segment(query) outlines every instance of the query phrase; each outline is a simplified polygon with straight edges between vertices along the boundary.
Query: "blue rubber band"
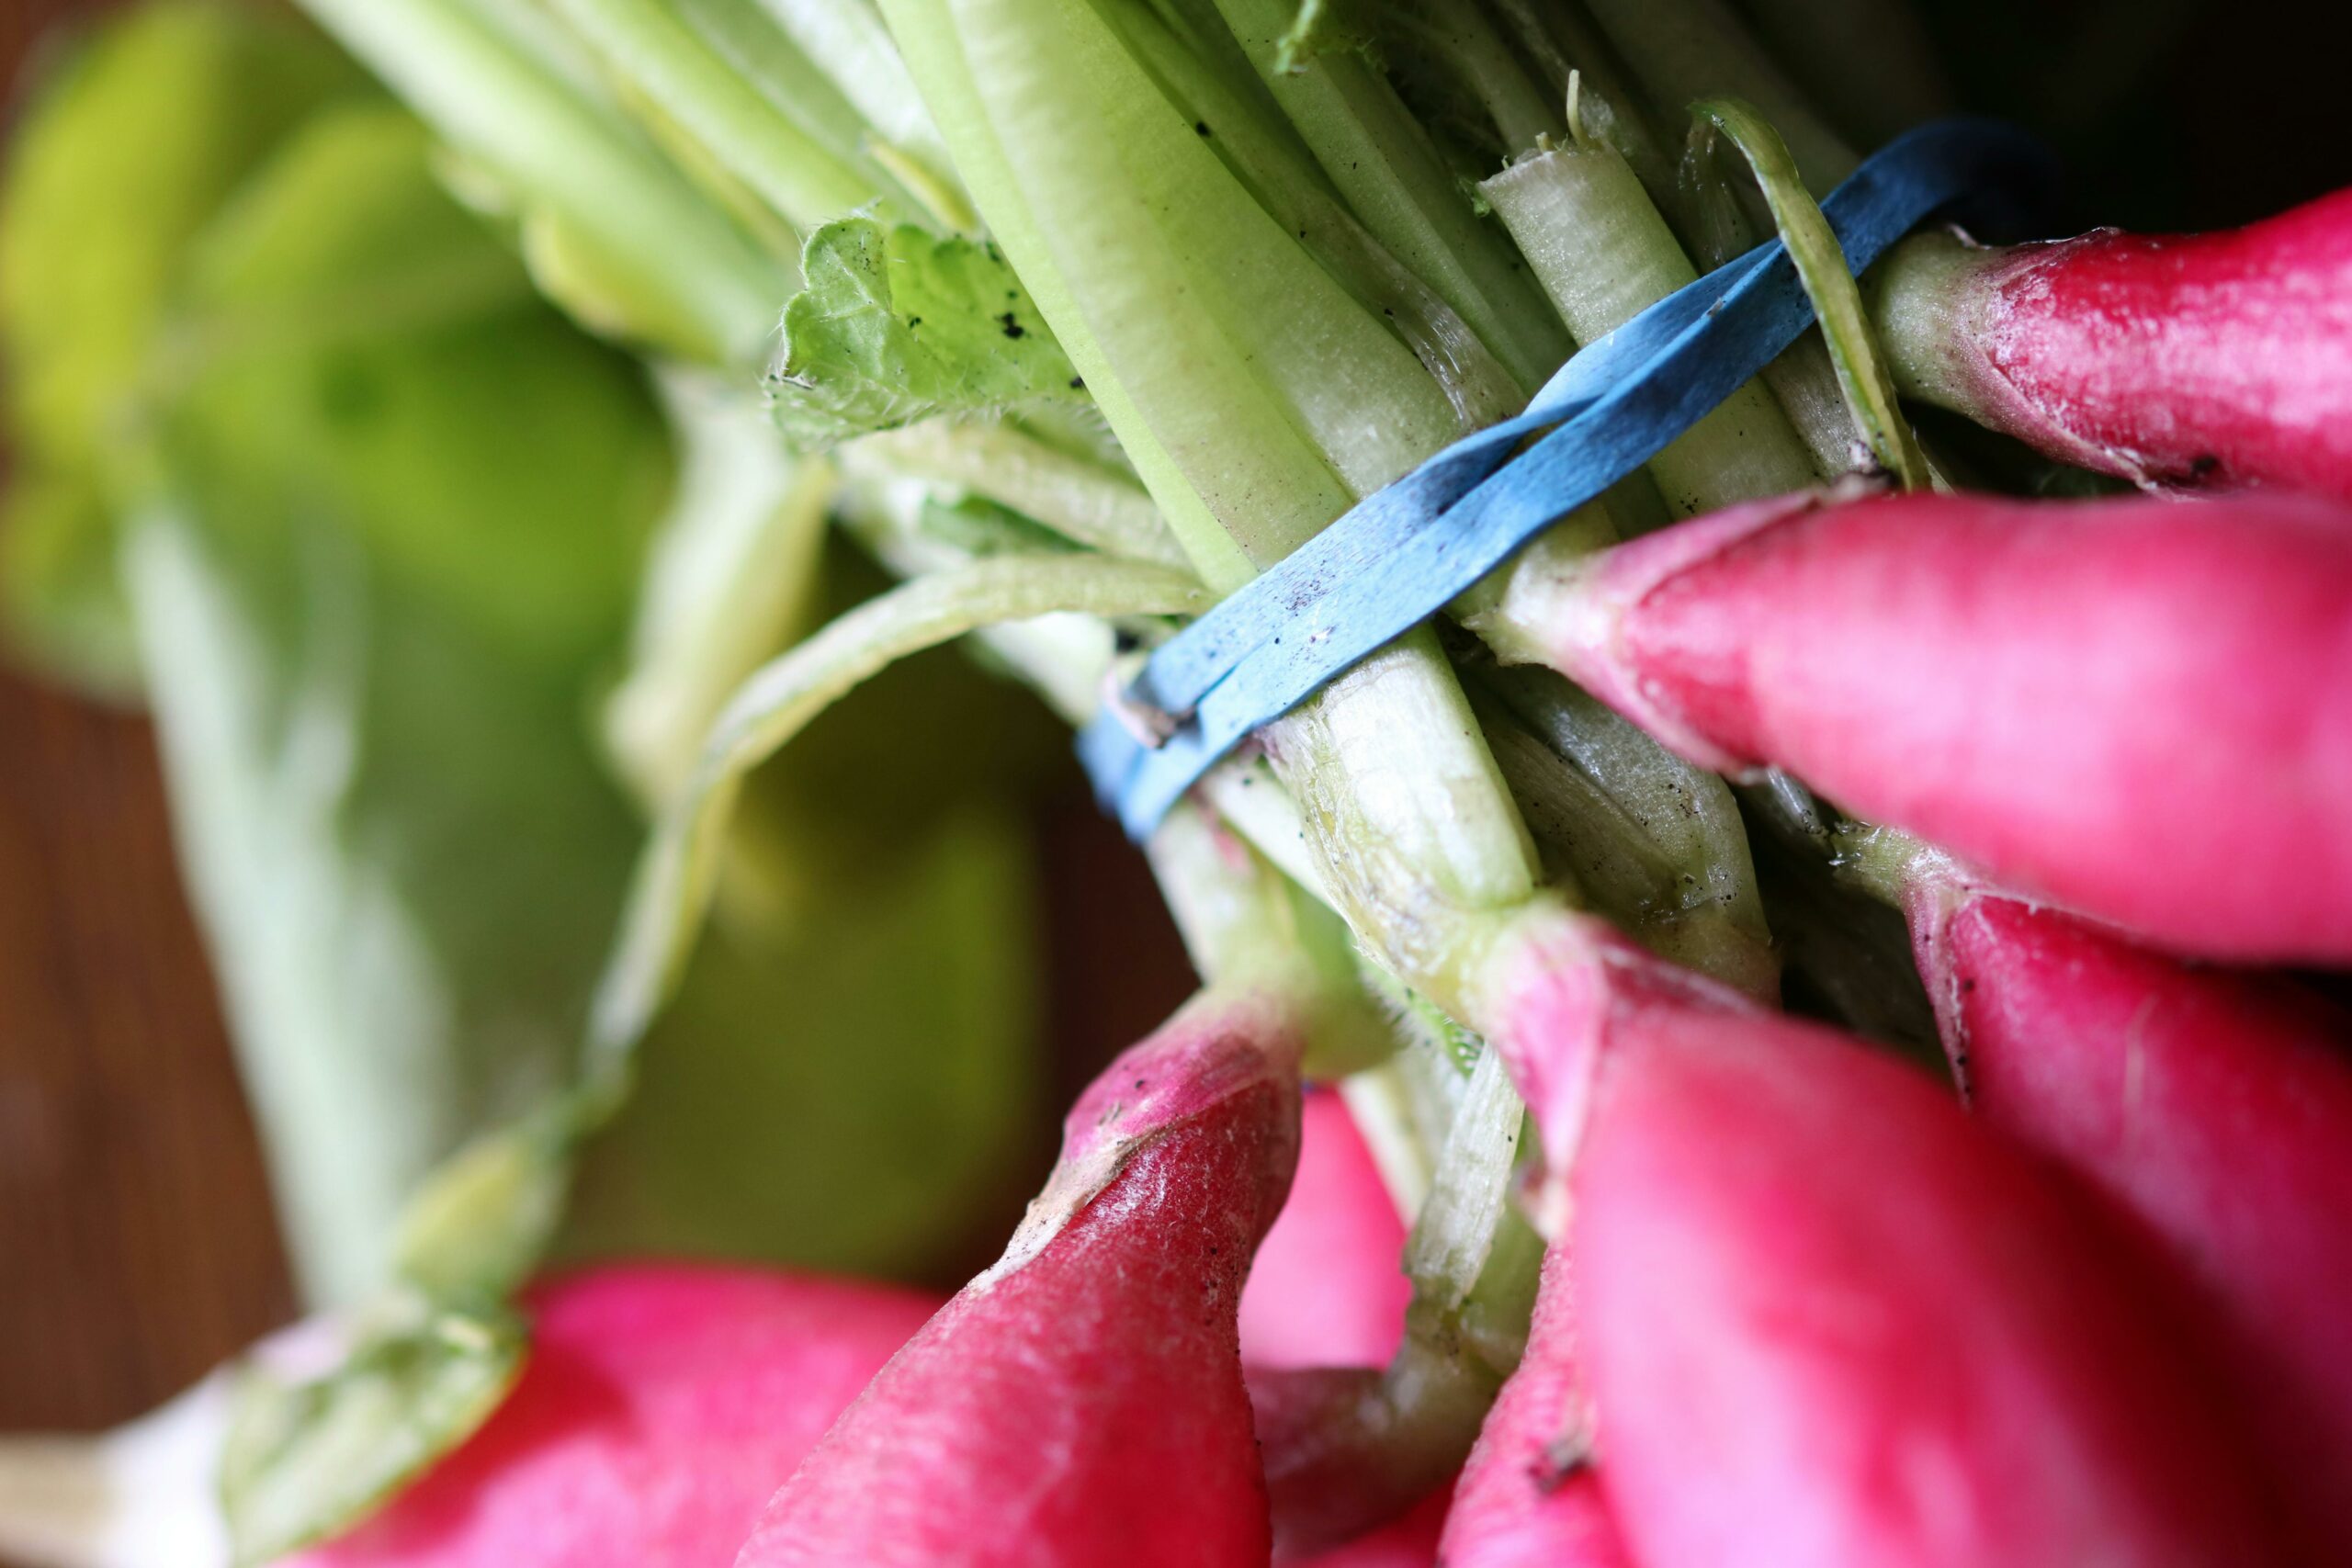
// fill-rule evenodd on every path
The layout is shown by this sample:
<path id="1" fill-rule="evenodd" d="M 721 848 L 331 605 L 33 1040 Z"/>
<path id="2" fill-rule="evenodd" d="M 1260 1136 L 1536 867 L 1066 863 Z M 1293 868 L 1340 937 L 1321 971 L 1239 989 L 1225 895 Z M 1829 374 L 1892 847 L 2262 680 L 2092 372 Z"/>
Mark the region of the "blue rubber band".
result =
<path id="1" fill-rule="evenodd" d="M 1756 375 L 1813 323 L 1813 310 L 1782 243 L 1776 238 L 1668 297 L 1571 357 L 1519 416 L 1465 437 L 1372 496 L 1154 651 L 1127 692 L 1130 705 L 1178 721 L 1163 743 L 1147 747 L 1115 714 L 1100 715 L 1079 737 L 1078 751 L 1103 807 L 1139 841 L 1203 773 L 1258 728 L 1286 713 L 1338 675 L 1441 610 L 1547 526 L 1633 472 Z M 1948 212 L 1993 233 L 2027 231 L 2047 197 L 2051 164 L 2039 144 L 2001 124 L 1962 118 L 1911 130 L 1870 158 L 1822 204 L 1851 269 L 1858 274 L 1920 221 Z M 1514 457 L 1519 443 L 1547 427 L 1550 433 Z"/>

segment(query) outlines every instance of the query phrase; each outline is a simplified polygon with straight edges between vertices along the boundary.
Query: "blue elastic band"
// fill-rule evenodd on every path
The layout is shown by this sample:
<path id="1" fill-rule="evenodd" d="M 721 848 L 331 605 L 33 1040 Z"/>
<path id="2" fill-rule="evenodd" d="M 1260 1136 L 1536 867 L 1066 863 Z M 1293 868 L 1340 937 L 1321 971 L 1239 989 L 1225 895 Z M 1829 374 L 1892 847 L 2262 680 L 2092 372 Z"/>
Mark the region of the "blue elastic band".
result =
<path id="1" fill-rule="evenodd" d="M 1783 245 L 1776 238 L 1668 297 L 1574 355 L 1517 417 L 1464 438 L 1363 502 L 1306 544 L 1210 610 L 1151 655 L 1127 694 L 1133 705 L 1179 720 L 1164 743 L 1147 747 L 1112 713 L 1100 716 L 1079 736 L 1079 752 L 1102 804 L 1138 841 L 1206 771 L 1253 731 L 1287 712 L 1338 675 L 1439 611 L 1547 526 L 1630 474 L 1766 367 L 1812 323 L 1814 314 Z M 1931 216 L 1951 213 L 1996 234 L 2026 231 L 2048 191 L 2051 164 L 2037 143 L 1999 123 L 1955 118 L 1916 129 L 1873 155 L 1822 204 L 1853 272 L 1864 270 L 1894 241 Z M 1514 457 L 1521 440 L 1549 427 L 1551 433 Z"/>

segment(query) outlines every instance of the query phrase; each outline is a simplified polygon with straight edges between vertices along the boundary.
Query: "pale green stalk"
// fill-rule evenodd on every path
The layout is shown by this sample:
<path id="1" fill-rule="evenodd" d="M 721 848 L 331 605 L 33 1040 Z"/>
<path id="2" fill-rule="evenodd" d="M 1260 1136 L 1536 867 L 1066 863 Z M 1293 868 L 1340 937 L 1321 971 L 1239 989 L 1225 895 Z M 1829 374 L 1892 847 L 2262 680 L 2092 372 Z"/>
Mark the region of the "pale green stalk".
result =
<path id="1" fill-rule="evenodd" d="M 1425 131 L 1383 76 L 1358 55 L 1329 53 L 1292 73 L 1280 68 L 1278 45 L 1296 9 L 1285 0 L 1216 0 L 1219 10 L 1293 127 L 1307 144 L 1326 175 L 1379 244 L 1449 304 L 1512 374 L 1525 394 L 1542 383 L 1573 347 L 1508 243 L 1476 215 Z"/>
<path id="2" fill-rule="evenodd" d="M 936 419 L 861 438 L 842 448 L 840 459 L 850 471 L 875 475 L 899 473 L 961 488 L 1023 513 L 1077 543 L 1110 554 L 1179 567 L 1189 565 L 1147 491 L 1128 477 L 1047 445 L 1001 420 Z"/>
<path id="3" fill-rule="evenodd" d="M 1298 1010 L 1306 1037 L 1306 1070 L 1322 1079 L 1364 1070 L 1395 1052 L 1397 1035 L 1359 982 L 1360 962 L 1348 930 L 1311 882 L 1286 874 L 1291 868 L 1258 849 L 1245 827 L 1238 839 L 1227 824 L 1188 804 L 1180 804 L 1148 841 L 1146 853 L 1203 980 L 1221 985 L 1264 985 L 1282 991 Z M 1039 621 L 993 625 L 975 633 L 1076 726 L 1093 717 L 1111 659 L 1111 629 L 1097 617 L 1066 612 Z M 847 497 L 852 528 L 896 570 L 903 560 L 929 577 L 967 570 L 975 558 L 946 541 L 925 536 L 920 480 L 884 480 L 893 494 Z M 1266 774 L 1251 794 L 1284 811 L 1281 786 Z M 1091 627 L 1094 637 L 1039 637 L 1047 621 L 1069 632 Z"/>
<path id="4" fill-rule="evenodd" d="M 876 15 L 864 0 L 674 0 L 684 21 L 777 110 L 823 143 L 831 153 L 878 189 L 900 188 L 944 227 L 958 232 L 975 228 L 978 222 Z"/>
<path id="5" fill-rule="evenodd" d="M 1928 460 L 1901 410 L 1857 283 L 1826 217 L 1804 187 L 1787 145 L 1752 106 L 1729 98 L 1704 100 L 1693 111 L 1723 131 L 1741 151 L 1752 166 L 1817 317 L 1851 419 L 1875 462 L 1908 490 L 1927 485 L 1929 477 Z"/>
<path id="6" fill-rule="evenodd" d="M 1670 213 L 1695 262 L 1710 271 L 1750 249 L 1757 242 L 1756 226 L 1724 164 L 1722 138 L 1712 125 L 1696 121 L 1689 127 L 1681 163 L 1668 195 L 1652 184 L 1654 197 Z M 1810 328 L 1763 369 L 1761 376 L 1811 455 L 1818 477 L 1829 480 L 1863 462 L 1851 419 L 1819 329 Z"/>
<path id="7" fill-rule="evenodd" d="M 1493 125 L 1505 152 L 1531 147 L 1563 130 L 1561 104 L 1546 96 L 1525 68 L 1524 56 L 1513 50 L 1489 22 L 1481 6 L 1467 0 L 1382 0 L 1365 12 L 1380 41 L 1397 55 L 1431 64 L 1446 76 L 1458 93 L 1478 104 Z"/>
<path id="8" fill-rule="evenodd" d="M 1896 388 L 1902 396 L 1982 418 L 2001 408 L 2006 387 L 1986 365 L 1978 330 L 1988 293 L 1981 282 L 2000 256 L 1951 231 L 1929 231 L 1912 235 L 1896 244 L 1869 274 L 1869 316 L 1889 356 Z"/>
<path id="9" fill-rule="evenodd" d="M 1407 1051 L 1383 1064 L 1343 1078 L 1337 1087 L 1399 1214 L 1408 1219 L 1419 1213 L 1434 1183 L 1435 1152 L 1442 1140 L 1427 1133 L 1416 1118 L 1414 1096 L 1407 1079 Z"/>
<path id="10" fill-rule="evenodd" d="M 1817 327 L 1804 333 L 1768 366 L 1760 375 L 1811 457 L 1817 477 L 1827 481 L 1860 467 L 1865 448 L 1860 445 L 1829 350 Z"/>
<path id="11" fill-rule="evenodd" d="M 673 372 L 660 380 L 682 451 L 670 513 L 654 538 L 632 635 L 628 673 L 608 699 L 603 716 L 607 749 L 642 802 L 656 808 L 682 788 L 711 723 L 742 679 L 797 636 L 797 624 L 809 611 L 836 476 L 827 461 L 787 457 L 756 402 L 716 383 Z"/>
<path id="12" fill-rule="evenodd" d="M 1590 0 L 1617 44 L 1631 60 L 1668 126 L 1677 126 L 1694 99 L 1729 93 L 1767 107 L 1767 117 L 1786 140 L 1804 186 L 1822 195 L 1852 171 L 1858 162 L 1851 149 L 1820 123 L 1803 98 L 1771 65 L 1751 36 L 1716 0 L 1679 0 L 1670 7 L 1642 0 Z M 1782 418 L 1799 434 L 1819 478 L 1831 479 L 1855 467 L 1848 399 L 1840 394 L 1841 378 L 1820 334 L 1808 333 L 1767 367 L 1761 378 L 1778 400 Z M 1673 194 L 1661 190 L 1651 170 L 1641 170 L 1656 201 L 1675 208 L 1687 231 L 1713 230 L 1720 254 L 1701 255 L 1702 263 L 1716 265 L 1752 243 L 1747 220 L 1734 196 L 1714 178 L 1702 149 L 1695 145 Z"/>
<path id="13" fill-rule="evenodd" d="M 1690 765 L 1556 674 L 1535 668 L 1476 670 L 1467 678 L 1488 742 L 1550 866 L 1636 940 L 1681 964 L 1770 1002 L 1779 999 L 1779 967 L 1757 890 L 1747 837 L 1732 794 L 1719 777 Z"/>
<path id="14" fill-rule="evenodd" d="M 1510 1200 L 1524 1111 L 1497 1055 L 1487 1051 L 1474 1066 L 1405 1253 L 1405 1268 L 1415 1287 L 1404 1342 L 1384 1370 L 1318 1369 L 1292 1374 L 1313 1395 L 1284 1395 L 1281 1404 L 1292 1411 L 1268 1449 L 1267 1478 L 1277 1523 L 1277 1550 L 1288 1557 L 1311 1553 L 1348 1538 L 1444 1482 L 1468 1453 L 1499 1386 L 1521 1358 L 1543 1247 Z"/>
<path id="15" fill-rule="evenodd" d="M 874 0 L 752 0 L 853 105 L 887 147 L 921 161 L 943 178 L 953 180 L 955 168 L 939 130 L 927 111 Z"/>
<path id="16" fill-rule="evenodd" d="M 1598 141 L 1578 140 L 1522 159 L 1482 186 L 1578 343 L 1591 343 L 1697 277 L 1697 273 L 1628 164 L 1614 149 Z M 1768 391 L 1750 381 L 1650 460 L 1648 467 L 1672 512 L 1686 517 L 1746 499 L 1804 488 L 1815 479 L 1809 456 Z"/>
<path id="17" fill-rule="evenodd" d="M 1521 384 L 1447 301 L 1400 262 L 1357 220 L 1282 118 L 1270 111 L 1251 77 L 1230 83 L 1137 0 L 1096 0 L 1131 51 L 1158 82 L 1180 117 L 1188 120 L 1279 229 L 1290 235 L 1345 288 L 1364 312 L 1385 322 L 1440 384 L 1466 432 L 1508 417 L 1524 404 L 1531 383 Z M 1533 308 L 1548 316 L 1538 297 Z"/>
<path id="18" fill-rule="evenodd" d="M 1484 964 L 1488 942 L 1535 894 L 1538 871 L 1533 847 L 1465 698 L 1429 630 L 1411 633 L 1340 675 L 1319 694 L 1263 732 L 1274 770 L 1296 804 L 1324 885 L 1343 914 L 1406 982 L 1459 1017 L 1473 1017 L 1471 982 Z"/>
<path id="19" fill-rule="evenodd" d="M 1146 848 L 1157 881 L 1198 974 L 1218 986 L 1263 987 L 1289 998 L 1306 1035 L 1305 1071 L 1325 1080 L 1376 1065 L 1395 1051 L 1396 1035 L 1361 986 L 1349 933 L 1333 913 L 1204 813 L 1181 803 L 1155 831 Z"/>
<path id="20" fill-rule="evenodd" d="M 1173 472 L 1137 464 L 1171 519 L 1192 500 L 1258 560 L 1274 559 L 1448 439 L 1453 423 L 1442 394 L 1418 365 L 1279 231 L 1086 7 L 1064 0 L 956 0 L 944 7 L 970 55 L 967 75 L 1028 233 L 1006 245 L 1063 342 L 1085 338 L 1111 363 L 1108 379 L 1090 378 L 1115 428 L 1130 448 L 1166 454 Z M 1532 854 L 1458 687 L 1425 633 L 1380 654 L 1268 733 L 1275 767 L 1302 807 L 1337 905 L 1422 987 L 1452 994 L 1467 930 L 1521 903 L 1533 893 Z M 912 1 L 891 11 L 902 40 L 925 18 Z M 997 229 L 998 208 L 975 180 L 981 208 Z M 928 92 L 932 70 L 910 57 Z M 1077 315 L 1066 330 L 1056 302 Z"/>
<path id="21" fill-rule="evenodd" d="M 1534 1239 L 1513 1202 L 1513 1180 L 1526 1120 L 1525 1110 L 1498 1055 L 1482 1052 L 1469 1076 L 1425 1203 L 1407 1241 L 1403 1268 L 1414 1283 L 1416 1299 L 1408 1329 L 1423 1338 L 1463 1341 L 1476 1359 L 1497 1374 L 1508 1374 L 1522 1353 L 1533 1284 L 1530 1245 Z"/>
<path id="22" fill-rule="evenodd" d="M 796 39 L 755 0 L 669 0 L 678 18 L 749 87 L 823 145 L 835 160 L 852 166 L 863 158 L 873 133 L 864 115 L 844 91 L 844 85 L 803 53 Z"/>
<path id="23" fill-rule="evenodd" d="M 1952 858 L 1946 852 L 1902 830 L 1857 818 L 1844 818 L 1832 829 L 1829 840 L 1833 865 L 1841 880 L 1899 909 L 1922 873 L 1951 866 Z"/>
<path id="24" fill-rule="evenodd" d="M 695 33 L 664 0 L 548 0 L 555 9 L 607 63 L 696 141 L 718 164 L 759 195 L 778 215 L 802 233 L 870 200 L 877 194 L 870 181 L 829 151 L 757 91 Z"/>
<path id="25" fill-rule="evenodd" d="M 931 113 L 956 151 L 956 164 L 997 244 L 1004 251 L 1082 378 L 1187 556 L 1211 589 L 1222 593 L 1255 572 L 1239 544 L 1227 535 L 1204 500 L 1187 484 L 1175 457 L 1139 415 L 1128 392 L 1113 373 L 1110 358 L 1090 332 L 1076 299 L 1052 263 L 1042 229 L 986 113 L 944 0 L 880 0 L 894 37 Z"/>
<path id="26" fill-rule="evenodd" d="M 1451 405 L 1409 354 L 1261 209 L 1082 0 L 950 0 L 983 106 L 1085 325 L 1193 489 L 1260 567 L 1290 552 L 1363 495 L 1391 480 L 1458 434 Z"/>
<path id="27" fill-rule="evenodd" d="M 1020 678 L 1071 728 L 1082 727 L 1097 714 L 1117 653 L 1118 635 L 1108 622 L 1083 615 L 1060 614 L 977 628 L 974 642 Z M 940 497 L 931 481 L 886 472 L 858 473 L 853 468 L 835 501 L 834 518 L 892 574 L 910 579 L 961 568 L 989 552 L 975 550 L 968 527 L 958 526 L 953 537 L 942 537 Z M 1007 538 L 1008 550 L 1037 547 L 1034 537 L 1017 544 Z"/>
<path id="28" fill-rule="evenodd" d="M 464 0 L 300 0 L 307 11 L 398 92 L 443 138 L 492 170 L 524 205 L 526 245 L 538 266 L 559 254 L 568 266 L 594 272 L 597 325 L 652 339 L 695 357 L 740 363 L 756 358 L 792 286 L 790 271 L 761 251 L 628 128 L 616 122 L 559 71 L 532 57 Z"/>

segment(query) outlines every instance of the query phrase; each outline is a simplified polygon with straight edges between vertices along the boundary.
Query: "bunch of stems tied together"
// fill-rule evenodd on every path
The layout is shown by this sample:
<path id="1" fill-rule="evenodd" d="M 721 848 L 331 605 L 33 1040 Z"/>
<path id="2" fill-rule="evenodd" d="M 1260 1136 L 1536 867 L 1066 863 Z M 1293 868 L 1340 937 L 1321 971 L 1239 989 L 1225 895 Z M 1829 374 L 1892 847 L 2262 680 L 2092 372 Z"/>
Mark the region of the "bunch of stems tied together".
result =
<path id="1" fill-rule="evenodd" d="M 1926 35 L 1890 0 L 300 0 L 430 130 L 450 184 L 503 228 L 546 300 L 655 367 L 682 423 L 751 442 L 764 477 L 748 523 L 667 562 L 605 737 L 653 822 L 563 1090 L 441 1161 L 402 1211 L 396 1288 L 334 1355 L 271 1385 L 271 1443 L 231 1442 L 230 1538 L 241 1558 L 319 1563 L 891 1563 L 2002 1564 L 2326 1562 L 2352 1552 L 2352 1030 L 2319 987 L 2260 966 L 2352 963 L 2352 193 L 2225 235 L 2086 237 L 2004 248 L 1923 231 L 1857 280 L 1816 205 L 1873 144 L 1947 107 Z M 732 829 L 750 777 L 839 698 L 901 657 L 965 637 L 1073 726 L 1091 720 L 1172 632 L 1457 439 L 1516 413 L 1569 356 L 1771 235 L 1787 242 L 1820 324 L 1665 448 L 1413 631 L 1348 670 L 1212 771 L 1145 846 L 1204 988 L 1070 1110 L 1059 1163 L 1001 1258 L 939 1310 L 655 1272 L 533 1286 L 544 1339 L 673 1323 L 808 1321 L 743 1351 L 763 1373 L 837 1345 L 759 1477 L 711 1458 L 740 1422 L 717 1351 L 610 1372 L 681 1435 L 639 1454 L 567 1424 L 563 1359 L 467 1363 L 453 1321 L 509 1344 L 508 1298 L 541 1268 L 576 1165 L 619 1111 L 711 917 L 741 891 Z M 809 533 L 836 524 L 896 582 L 776 651 Z M 582 1491 L 655 1496 L 537 1551 L 523 1519 L 571 1463 Z M 356 1409 L 388 1387 L 433 1404 L 392 1442 Z M 1330 1331 L 1330 1357 L 1281 1353 L 1282 1314 Z M 334 1485 L 292 1457 L 339 1435 L 354 1455 Z M 1943 1047 L 1961 1096 L 1898 1058 Z"/>

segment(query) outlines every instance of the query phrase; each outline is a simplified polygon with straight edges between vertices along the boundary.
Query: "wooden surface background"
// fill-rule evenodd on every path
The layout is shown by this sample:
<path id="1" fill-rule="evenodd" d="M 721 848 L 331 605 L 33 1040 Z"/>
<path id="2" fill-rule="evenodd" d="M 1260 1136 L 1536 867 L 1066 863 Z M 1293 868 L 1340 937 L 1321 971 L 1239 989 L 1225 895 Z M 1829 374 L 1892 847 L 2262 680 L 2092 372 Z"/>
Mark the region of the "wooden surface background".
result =
<path id="1" fill-rule="evenodd" d="M 144 721 L 62 696 L 0 668 L 0 1429 L 91 1427 L 127 1417 L 198 1376 L 224 1354 L 287 1316 L 292 1308 L 265 1181 L 199 942 L 175 877 L 152 737 Z M 29 44 L 55 19 L 96 9 L 85 0 L 0 0 L 0 81 L 14 82 Z"/>

